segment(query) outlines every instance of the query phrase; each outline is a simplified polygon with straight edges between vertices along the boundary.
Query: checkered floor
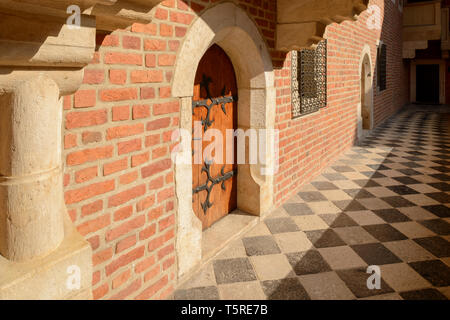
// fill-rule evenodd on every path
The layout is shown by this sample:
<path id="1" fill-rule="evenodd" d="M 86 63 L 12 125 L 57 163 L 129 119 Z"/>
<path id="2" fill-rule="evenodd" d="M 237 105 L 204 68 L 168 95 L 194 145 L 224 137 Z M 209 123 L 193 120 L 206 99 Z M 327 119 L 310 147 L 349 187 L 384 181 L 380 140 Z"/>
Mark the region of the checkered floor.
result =
<path id="1" fill-rule="evenodd" d="M 174 299 L 244 299 L 450 299 L 450 109 L 424 108 L 411 106 L 384 123 L 359 145 L 354 147 L 329 167 L 314 181 L 303 187 L 301 191 L 240 239 L 234 242 L 214 260 L 175 291 Z M 380 266 L 381 274 L 381 288 L 372 290 L 367 288 L 367 266 Z"/>

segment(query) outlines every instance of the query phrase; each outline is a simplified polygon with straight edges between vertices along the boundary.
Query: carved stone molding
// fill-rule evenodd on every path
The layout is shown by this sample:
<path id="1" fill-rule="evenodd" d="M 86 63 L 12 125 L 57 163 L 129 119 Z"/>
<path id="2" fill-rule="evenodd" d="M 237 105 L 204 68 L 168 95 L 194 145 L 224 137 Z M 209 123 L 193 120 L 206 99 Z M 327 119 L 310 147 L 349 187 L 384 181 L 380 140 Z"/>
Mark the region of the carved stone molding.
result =
<path id="1" fill-rule="evenodd" d="M 368 0 L 277 0 L 277 41 L 276 46 L 277 50 L 285 51 L 298 50 L 316 44 L 322 40 L 327 25 L 335 22 L 340 23 L 347 20 L 354 21 L 360 13 L 367 9 Z"/>

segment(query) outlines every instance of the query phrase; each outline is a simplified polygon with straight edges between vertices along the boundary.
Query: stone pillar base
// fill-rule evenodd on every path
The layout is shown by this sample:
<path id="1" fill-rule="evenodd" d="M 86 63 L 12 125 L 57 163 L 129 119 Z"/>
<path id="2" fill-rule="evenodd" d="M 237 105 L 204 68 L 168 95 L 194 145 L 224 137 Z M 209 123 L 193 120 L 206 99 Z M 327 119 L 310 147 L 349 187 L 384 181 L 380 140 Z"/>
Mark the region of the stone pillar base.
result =
<path id="1" fill-rule="evenodd" d="M 92 278 L 92 271 L 91 248 L 88 242 L 86 242 L 71 224 L 65 213 L 65 236 L 63 241 L 59 247 L 48 255 L 25 262 L 11 262 L 0 255 L 0 300 L 51 300 L 74 299 L 92 299 L 91 286 Z"/>

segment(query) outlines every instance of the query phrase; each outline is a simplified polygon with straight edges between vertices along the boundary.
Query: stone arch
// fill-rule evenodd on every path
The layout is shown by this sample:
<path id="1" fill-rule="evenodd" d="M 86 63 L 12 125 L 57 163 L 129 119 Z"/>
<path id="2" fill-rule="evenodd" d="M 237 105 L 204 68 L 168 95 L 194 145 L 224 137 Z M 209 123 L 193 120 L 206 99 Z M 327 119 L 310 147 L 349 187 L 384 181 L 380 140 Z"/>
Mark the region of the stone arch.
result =
<path id="1" fill-rule="evenodd" d="M 255 24 L 241 8 L 229 2 L 217 5 L 207 10 L 194 21 L 187 33 L 178 55 L 172 85 L 172 95 L 180 99 L 180 129 L 192 130 L 192 103 L 194 80 L 198 64 L 204 54 L 211 45 L 217 44 L 225 51 L 232 61 L 237 77 L 239 99 L 238 106 L 238 127 L 242 129 L 273 129 L 275 118 L 275 102 L 274 75 L 272 61 L 266 45 Z M 176 194 L 178 202 L 176 247 L 179 277 L 184 275 L 199 263 L 202 257 L 201 245 L 202 233 L 202 226 L 192 209 L 192 165 L 179 163 L 175 159 L 175 174 Z M 256 216 L 261 216 L 273 207 L 273 176 L 261 174 L 261 164 L 239 165 L 238 186 L 238 209 Z M 269 142 L 264 166 L 274 168 L 274 152 Z M 182 144 L 183 152 L 188 155 L 192 153 L 190 142 Z"/>
<path id="2" fill-rule="evenodd" d="M 360 89 L 360 101 L 357 108 L 357 138 L 360 139 L 364 137 L 369 131 L 373 129 L 374 116 L 373 103 L 373 76 L 374 72 L 371 53 L 370 47 L 366 44 L 363 49 L 361 54 L 359 63 Z"/>

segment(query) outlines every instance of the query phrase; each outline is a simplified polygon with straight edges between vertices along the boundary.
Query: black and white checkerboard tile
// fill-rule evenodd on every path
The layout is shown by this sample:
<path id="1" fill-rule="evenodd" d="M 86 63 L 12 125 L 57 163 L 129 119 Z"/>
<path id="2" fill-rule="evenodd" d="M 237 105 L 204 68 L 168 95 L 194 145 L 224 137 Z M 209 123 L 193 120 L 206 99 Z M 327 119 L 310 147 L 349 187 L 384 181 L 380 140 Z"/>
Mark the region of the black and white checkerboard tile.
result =
<path id="1" fill-rule="evenodd" d="M 358 146 L 353 147 L 312 182 L 306 185 L 293 197 L 240 239 L 234 242 L 209 264 L 176 290 L 174 299 L 413 299 L 450 299 L 450 111 L 409 107 L 385 122 Z M 381 288 L 372 290 L 367 288 L 367 267 L 376 265 L 381 269 Z"/>

